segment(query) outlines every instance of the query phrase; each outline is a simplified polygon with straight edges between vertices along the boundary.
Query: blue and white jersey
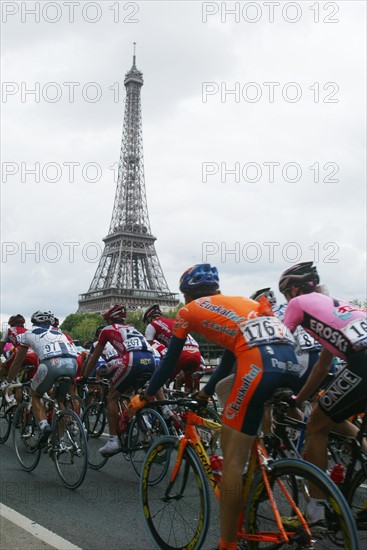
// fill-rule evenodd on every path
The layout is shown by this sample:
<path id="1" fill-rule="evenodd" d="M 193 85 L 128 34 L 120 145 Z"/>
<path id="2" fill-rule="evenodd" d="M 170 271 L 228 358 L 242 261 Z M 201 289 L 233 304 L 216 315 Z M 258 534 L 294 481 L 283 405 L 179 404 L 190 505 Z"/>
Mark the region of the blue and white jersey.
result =
<path id="1" fill-rule="evenodd" d="M 322 347 L 316 340 L 299 325 L 294 332 L 293 335 L 295 338 L 297 343 L 297 347 L 304 351 L 321 351 Z M 272 309 L 275 315 L 283 322 L 287 306 L 287 304 L 273 305 Z"/>
<path id="2" fill-rule="evenodd" d="M 35 326 L 35 327 L 17 336 L 17 340 L 20 346 L 31 347 L 35 352 L 41 361 L 44 360 L 57 357 L 63 357 L 76 358 L 78 354 L 75 345 L 67 339 L 61 330 L 51 327 L 47 327 Z"/>
<path id="3" fill-rule="evenodd" d="M 119 357 L 118 353 L 117 352 L 113 346 L 108 342 L 107 342 L 100 356 L 98 361 L 100 362 L 104 362 L 108 363 L 110 361 Z M 90 350 L 90 354 L 92 354 L 98 342 L 98 340 L 96 340 L 92 345 Z"/>

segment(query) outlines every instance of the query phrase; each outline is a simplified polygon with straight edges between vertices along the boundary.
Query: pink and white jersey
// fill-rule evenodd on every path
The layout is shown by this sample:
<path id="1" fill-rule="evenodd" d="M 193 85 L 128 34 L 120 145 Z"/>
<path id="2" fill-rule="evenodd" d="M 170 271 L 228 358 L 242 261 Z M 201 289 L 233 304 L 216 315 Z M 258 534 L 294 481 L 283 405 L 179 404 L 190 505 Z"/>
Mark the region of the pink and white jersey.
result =
<path id="1" fill-rule="evenodd" d="M 288 304 L 283 323 L 293 332 L 299 324 L 334 355 L 344 360 L 352 353 L 367 348 L 367 318 L 366 313 L 355 305 L 315 292 L 294 297 Z"/>
<path id="2" fill-rule="evenodd" d="M 169 318 L 160 317 L 155 319 L 146 327 L 145 336 L 148 341 L 156 340 L 168 347 L 172 334 L 174 324 L 176 320 Z M 199 350 L 199 345 L 192 336 L 188 333 L 183 350 L 184 351 L 189 351 L 193 352 Z"/>
<path id="3" fill-rule="evenodd" d="M 39 357 L 40 361 L 57 357 L 69 357 L 76 358 L 78 354 L 75 345 L 71 342 L 68 339 L 61 330 L 51 327 L 49 328 L 45 327 L 35 326 L 34 328 L 23 333 L 17 336 L 17 341 L 18 345 L 26 347 L 31 347 Z"/>
<path id="4" fill-rule="evenodd" d="M 141 333 L 131 325 L 112 324 L 103 328 L 99 336 L 98 344 L 104 347 L 109 342 L 114 347 L 117 352 L 119 357 L 123 357 L 127 353 L 138 351 L 147 351 L 153 353 L 152 347 Z"/>
<path id="5" fill-rule="evenodd" d="M 8 343 L 10 343 L 15 347 L 19 345 L 17 340 L 17 336 L 26 332 L 28 330 L 24 327 L 15 326 L 13 327 L 9 327 L 4 341 Z"/>

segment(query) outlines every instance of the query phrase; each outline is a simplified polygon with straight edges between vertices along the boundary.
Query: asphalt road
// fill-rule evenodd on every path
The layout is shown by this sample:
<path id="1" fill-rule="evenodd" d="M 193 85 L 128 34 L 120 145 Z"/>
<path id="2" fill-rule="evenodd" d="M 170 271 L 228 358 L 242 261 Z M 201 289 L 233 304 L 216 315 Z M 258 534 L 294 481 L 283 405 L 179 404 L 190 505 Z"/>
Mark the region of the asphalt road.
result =
<path id="1" fill-rule="evenodd" d="M 143 520 L 138 493 L 139 483 L 131 465 L 124 458 L 122 454 L 116 455 L 109 460 L 102 470 L 96 471 L 89 469 L 81 487 L 74 491 L 64 488 L 52 460 L 46 455 L 42 455 L 40 462 L 35 470 L 29 473 L 22 470 L 15 456 L 10 438 L 6 444 L 0 446 L 1 469 L 0 474 L 0 501 L 12 509 L 84 550 L 150 550 L 154 548 Z M 218 541 L 217 503 L 213 500 L 211 527 L 203 549 L 208 550 L 214 548 Z M 10 527 L 8 521 L 2 521 L 1 525 L 5 530 L 2 535 L 2 543 L 6 542 L 5 535 Z M 44 548 L 43 543 L 33 548 L 37 550 Z M 6 544 L 3 548 L 17 548 Z M 18 547 L 22 550 L 28 546 Z"/>

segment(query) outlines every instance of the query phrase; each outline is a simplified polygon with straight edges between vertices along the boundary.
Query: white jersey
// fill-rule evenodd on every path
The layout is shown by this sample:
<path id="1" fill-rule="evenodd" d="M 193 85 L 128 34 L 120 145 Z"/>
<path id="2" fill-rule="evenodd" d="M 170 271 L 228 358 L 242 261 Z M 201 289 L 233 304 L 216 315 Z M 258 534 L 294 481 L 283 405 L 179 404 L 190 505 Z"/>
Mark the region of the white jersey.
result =
<path id="1" fill-rule="evenodd" d="M 17 336 L 17 340 L 20 346 L 31 347 L 35 352 L 41 361 L 44 360 L 57 357 L 63 357 L 76 358 L 78 354 L 77 350 L 74 344 L 68 340 L 61 330 L 51 327 L 47 327 L 35 326 L 35 327 Z"/>
<path id="2" fill-rule="evenodd" d="M 100 362 L 108 362 L 114 359 L 118 358 L 118 354 L 114 347 L 108 342 L 107 342 L 98 360 Z M 92 354 L 98 342 L 98 340 L 97 340 L 91 345 L 90 355 Z"/>

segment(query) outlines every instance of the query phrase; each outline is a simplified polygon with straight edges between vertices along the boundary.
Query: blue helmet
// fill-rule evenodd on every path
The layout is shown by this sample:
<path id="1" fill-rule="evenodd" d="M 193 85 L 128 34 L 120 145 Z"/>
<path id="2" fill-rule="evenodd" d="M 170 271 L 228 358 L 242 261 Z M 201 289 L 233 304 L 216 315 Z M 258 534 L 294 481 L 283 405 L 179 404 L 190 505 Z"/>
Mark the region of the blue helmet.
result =
<path id="1" fill-rule="evenodd" d="M 186 293 L 193 293 L 200 289 L 217 290 L 219 289 L 219 280 L 217 268 L 206 263 L 204 264 L 199 264 L 195 265 L 184 272 L 180 279 L 179 287 L 181 292 Z"/>

